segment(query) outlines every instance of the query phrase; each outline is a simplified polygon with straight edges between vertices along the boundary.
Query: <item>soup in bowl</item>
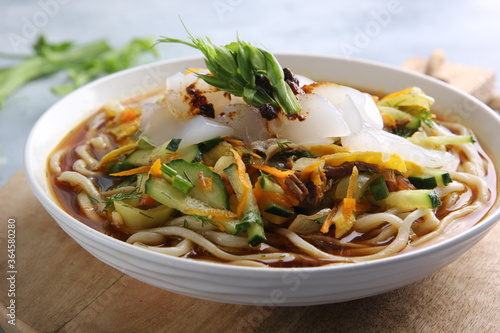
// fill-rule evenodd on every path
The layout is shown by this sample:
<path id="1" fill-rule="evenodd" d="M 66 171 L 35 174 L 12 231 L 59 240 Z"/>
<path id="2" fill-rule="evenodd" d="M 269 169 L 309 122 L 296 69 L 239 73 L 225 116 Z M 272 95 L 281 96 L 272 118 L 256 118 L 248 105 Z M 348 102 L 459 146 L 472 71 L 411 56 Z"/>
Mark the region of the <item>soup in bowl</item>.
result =
<path id="1" fill-rule="evenodd" d="M 197 74 L 205 65 L 201 58 L 168 61 L 132 69 L 101 79 L 67 96 L 44 114 L 31 133 L 26 152 L 27 178 L 39 200 L 64 230 L 96 258 L 144 282 L 179 293 L 210 300 L 246 304 L 302 305 L 338 302 L 377 294 L 414 282 L 447 265 L 482 238 L 498 219 L 497 183 L 495 167 L 499 158 L 493 148 L 498 140 L 493 134 L 500 123 L 499 117 L 479 101 L 439 81 L 413 73 L 373 63 L 318 56 L 281 54 L 277 58 L 286 70 L 285 75 L 301 110 L 296 114 L 287 114 L 277 106 L 250 106 L 241 98 L 208 86 Z"/>

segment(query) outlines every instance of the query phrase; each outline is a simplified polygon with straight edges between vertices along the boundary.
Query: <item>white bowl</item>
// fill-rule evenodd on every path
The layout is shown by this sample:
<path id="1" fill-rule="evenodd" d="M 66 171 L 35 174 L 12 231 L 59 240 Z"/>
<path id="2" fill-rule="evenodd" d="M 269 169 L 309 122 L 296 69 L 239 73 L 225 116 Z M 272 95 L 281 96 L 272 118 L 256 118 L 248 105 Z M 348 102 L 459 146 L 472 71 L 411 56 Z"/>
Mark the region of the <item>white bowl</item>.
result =
<path id="1" fill-rule="evenodd" d="M 498 199 L 482 222 L 463 232 L 442 238 L 413 251 L 374 261 L 329 267 L 297 268 L 266 268 L 240 267 L 167 256 L 136 247 L 105 235 L 81 223 L 61 209 L 52 196 L 47 179 L 47 159 L 50 153 L 68 132 L 108 101 L 137 95 L 162 86 L 167 75 L 193 67 L 203 67 L 202 58 L 193 58 L 160 62 L 123 71 L 96 81 L 68 95 L 48 110 L 35 125 L 28 140 L 25 153 L 25 169 L 28 181 L 35 195 L 60 226 L 83 247 L 101 261 L 139 280 L 166 290 L 198 298 L 222 302 L 253 305 L 274 305 L 287 306 L 310 305 L 339 302 L 362 298 L 389 291 L 419 280 L 451 263 L 483 237 L 490 230 L 500 217 L 500 204 Z M 373 91 L 392 92 L 411 86 L 417 86 L 436 99 L 435 109 L 471 127 L 496 166 L 497 174 L 500 163 L 500 135 L 500 117 L 479 101 L 446 84 L 434 79 L 399 69 L 368 62 L 321 56 L 280 54 L 278 58 L 282 65 L 291 68 L 294 72 L 319 80 L 327 80 Z"/>

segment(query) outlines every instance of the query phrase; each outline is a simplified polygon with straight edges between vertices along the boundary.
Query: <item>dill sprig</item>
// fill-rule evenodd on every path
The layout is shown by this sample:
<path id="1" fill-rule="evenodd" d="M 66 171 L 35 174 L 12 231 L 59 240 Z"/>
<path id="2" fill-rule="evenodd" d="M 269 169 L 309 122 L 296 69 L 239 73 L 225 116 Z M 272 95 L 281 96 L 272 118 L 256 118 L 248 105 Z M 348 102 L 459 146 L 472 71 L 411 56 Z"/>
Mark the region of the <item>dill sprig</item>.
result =
<path id="1" fill-rule="evenodd" d="M 282 142 L 278 141 L 276 141 L 276 145 L 277 144 L 279 149 L 279 153 L 284 153 L 292 149 L 290 145 L 293 143 L 289 141 Z"/>
<path id="2" fill-rule="evenodd" d="M 203 227 L 207 225 L 208 224 L 212 224 L 216 226 L 219 224 L 214 220 L 206 216 L 195 214 L 188 214 L 188 216 L 192 216 L 193 217 L 200 222 L 201 222 Z M 186 226 L 187 222 L 185 219 L 185 224 Z"/>
<path id="3" fill-rule="evenodd" d="M 135 188 L 135 189 L 129 192 L 119 192 L 107 198 L 104 209 L 108 209 L 115 201 L 119 201 L 131 199 L 138 199 L 142 197 L 141 193 L 138 192 L 138 188 Z"/>
<path id="4" fill-rule="evenodd" d="M 187 45 L 201 51 L 205 57 L 205 64 L 211 74 L 194 73 L 211 85 L 221 90 L 243 98 L 245 102 L 256 107 L 260 107 L 265 104 L 269 104 L 276 110 L 281 110 L 288 115 L 296 114 L 300 111 L 301 107 L 290 86 L 286 83 L 283 70 L 275 57 L 270 53 L 238 39 L 237 41 L 224 46 L 214 44 L 208 37 L 204 39 L 195 37 L 186 29 L 191 42 L 162 36 L 157 42 L 168 43 L 178 43 Z"/>

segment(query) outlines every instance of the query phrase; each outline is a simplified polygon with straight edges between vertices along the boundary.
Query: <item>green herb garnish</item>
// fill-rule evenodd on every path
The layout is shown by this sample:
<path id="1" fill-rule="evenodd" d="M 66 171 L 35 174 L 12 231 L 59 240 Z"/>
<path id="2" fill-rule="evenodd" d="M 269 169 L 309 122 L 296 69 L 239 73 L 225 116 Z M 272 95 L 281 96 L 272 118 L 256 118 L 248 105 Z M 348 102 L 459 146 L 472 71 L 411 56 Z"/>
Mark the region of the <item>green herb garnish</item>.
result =
<path id="1" fill-rule="evenodd" d="M 216 226 L 219 224 L 214 220 L 206 216 L 194 214 L 188 214 L 193 217 L 202 223 L 202 227 L 206 226 L 208 224 L 212 224 Z"/>
<path id="2" fill-rule="evenodd" d="M 289 141 L 284 142 L 276 141 L 276 143 L 278 146 L 280 153 L 284 153 L 292 148 L 291 147 L 290 145 L 293 143 Z"/>
<path id="3" fill-rule="evenodd" d="M 52 88 L 52 91 L 58 94 L 66 94 L 101 75 L 115 72 L 132 66 L 143 52 L 148 52 L 156 55 L 156 51 L 152 47 L 153 42 L 148 39 L 135 39 L 123 48 L 114 50 L 107 41 L 102 40 L 81 46 L 76 46 L 70 42 L 57 43 L 53 44 L 48 43 L 42 34 L 33 46 L 34 55 L 23 57 L 19 64 L 11 67 L 0 69 L 0 107 L 5 102 L 6 98 L 22 86 L 30 81 L 62 70 L 66 70 L 71 83 Z M 0 57 L 9 57 L 7 54 Z"/>
<path id="4" fill-rule="evenodd" d="M 131 199 L 138 199 L 142 197 L 141 193 L 138 192 L 138 188 L 135 188 L 135 189 L 129 192 L 121 192 L 114 194 L 116 195 L 111 196 L 105 201 L 105 205 L 104 209 L 108 209 L 115 201 L 119 201 Z"/>
<path id="5" fill-rule="evenodd" d="M 188 32 L 191 42 L 162 36 L 158 41 L 164 43 L 181 43 L 200 50 L 205 55 L 205 63 L 211 74 L 194 73 L 211 85 L 221 90 L 243 98 L 246 103 L 258 107 L 269 104 L 276 110 L 281 110 L 288 115 L 294 115 L 300 111 L 301 107 L 290 86 L 286 83 L 283 70 L 275 57 L 270 53 L 262 49 L 255 47 L 249 43 L 239 40 L 225 46 L 215 45 L 208 37 L 204 39 L 195 37 Z"/>

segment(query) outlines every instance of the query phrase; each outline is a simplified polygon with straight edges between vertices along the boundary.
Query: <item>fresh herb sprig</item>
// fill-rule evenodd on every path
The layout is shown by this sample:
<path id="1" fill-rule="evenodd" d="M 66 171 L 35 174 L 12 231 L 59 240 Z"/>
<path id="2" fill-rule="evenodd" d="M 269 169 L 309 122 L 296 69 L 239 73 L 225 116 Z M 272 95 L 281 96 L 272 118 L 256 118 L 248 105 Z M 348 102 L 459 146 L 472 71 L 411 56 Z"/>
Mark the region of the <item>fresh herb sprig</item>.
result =
<path id="1" fill-rule="evenodd" d="M 211 224 L 217 226 L 218 226 L 218 223 L 214 220 L 206 216 L 195 214 L 188 214 L 188 216 L 192 216 L 193 217 L 198 221 L 202 223 L 202 227 L 206 226 L 207 224 Z"/>
<path id="2" fill-rule="evenodd" d="M 66 94 L 101 75 L 115 72 L 133 66 L 141 54 L 146 52 L 157 55 L 157 51 L 153 47 L 153 42 L 149 39 L 135 39 L 125 46 L 119 49 L 113 49 L 106 40 L 97 41 L 81 46 L 75 46 L 72 42 L 49 43 L 42 34 L 33 46 L 34 54 L 21 58 L 19 63 L 10 67 L 0 69 L 0 108 L 10 95 L 25 84 L 35 79 L 64 70 L 66 71 L 71 82 L 51 89 L 58 94 Z M 2 54 L 1 58 L 10 58 L 10 56 Z"/>
<path id="3" fill-rule="evenodd" d="M 163 36 L 157 41 L 163 43 L 178 43 L 187 45 L 201 51 L 205 57 L 205 64 L 211 74 L 194 73 L 199 77 L 214 87 L 234 95 L 242 97 L 246 103 L 258 107 L 268 104 L 278 111 L 281 109 L 286 115 L 294 115 L 300 111 L 301 107 L 290 86 L 286 83 L 283 70 L 276 58 L 270 53 L 238 39 L 238 40 L 225 46 L 217 45 L 207 37 L 205 39 L 195 37 L 188 32 L 191 42 Z"/>
<path id="4" fill-rule="evenodd" d="M 132 199 L 138 199 L 142 197 L 142 193 L 138 192 L 138 188 L 136 188 L 129 192 L 119 192 L 107 198 L 105 202 L 104 201 L 105 205 L 104 209 L 107 209 L 111 207 L 115 201 L 120 201 Z"/>

